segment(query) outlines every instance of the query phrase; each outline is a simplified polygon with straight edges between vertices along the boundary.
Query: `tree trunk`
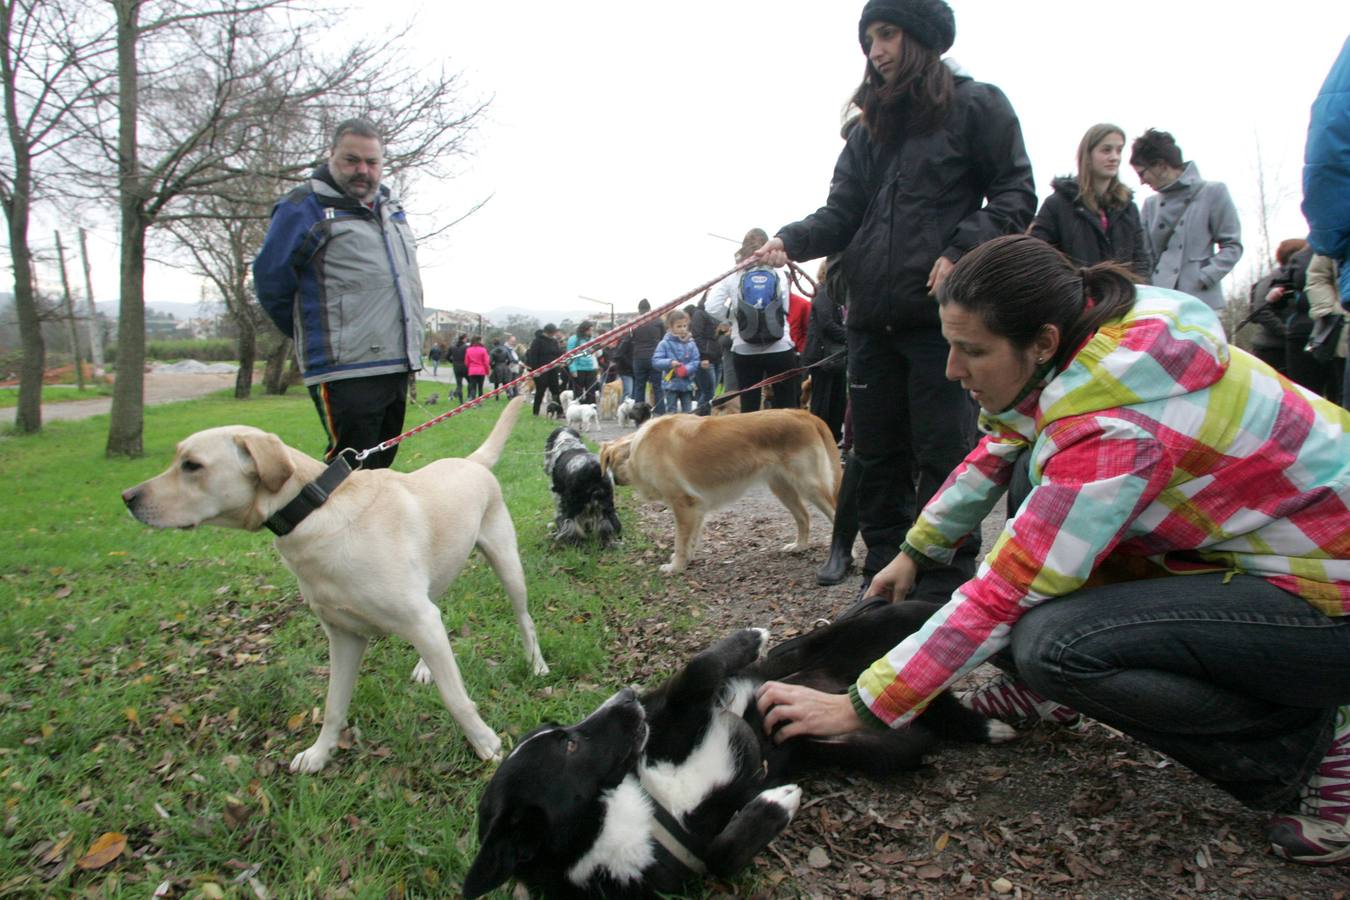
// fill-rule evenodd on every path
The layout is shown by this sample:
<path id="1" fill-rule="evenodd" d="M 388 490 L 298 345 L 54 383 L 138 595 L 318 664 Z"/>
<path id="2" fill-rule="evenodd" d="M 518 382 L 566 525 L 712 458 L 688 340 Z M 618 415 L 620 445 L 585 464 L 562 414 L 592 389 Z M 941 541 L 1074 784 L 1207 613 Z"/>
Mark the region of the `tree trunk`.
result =
<path id="1" fill-rule="evenodd" d="M 20 189 L 16 183 L 15 201 L 7 207 L 11 256 L 15 277 L 15 303 L 22 349 L 18 406 L 16 410 L 15 427 L 19 433 L 35 433 L 41 430 L 41 395 L 45 362 L 45 347 L 33 284 L 33 273 L 27 238 L 28 213 L 27 186 Z"/>
<path id="2" fill-rule="evenodd" d="M 45 359 L 45 350 L 34 287 L 32 262 L 28 240 L 29 215 L 32 189 L 31 148 L 24 135 L 19 117 L 12 60 L 13 5 L 0 3 L 0 35 L 3 39 L 3 55 L 0 59 L 3 77 L 4 116 L 13 155 L 12 193 L 3 198 L 14 278 L 15 303 L 22 352 L 19 394 L 14 427 L 21 433 L 35 433 L 41 430 L 41 396 Z"/>
<path id="3" fill-rule="evenodd" d="M 239 366 L 235 384 L 235 399 L 246 400 L 250 398 L 253 378 L 253 371 L 257 353 L 257 333 L 253 322 L 245 316 L 236 317 L 236 323 L 239 328 L 238 351 Z"/>
<path id="4" fill-rule="evenodd" d="M 109 456 L 140 457 L 143 453 L 143 371 L 145 355 L 144 281 L 146 224 L 137 146 L 138 85 L 136 49 L 140 0 L 115 0 L 117 19 L 118 98 L 119 102 L 119 204 L 121 215 L 120 289 L 117 363 L 106 452 Z"/>
<path id="5" fill-rule="evenodd" d="M 292 339 L 283 337 L 267 357 L 264 373 L 264 391 L 270 395 L 281 395 L 285 393 L 289 383 L 287 376 L 286 365 L 290 357 L 293 344 Z"/>

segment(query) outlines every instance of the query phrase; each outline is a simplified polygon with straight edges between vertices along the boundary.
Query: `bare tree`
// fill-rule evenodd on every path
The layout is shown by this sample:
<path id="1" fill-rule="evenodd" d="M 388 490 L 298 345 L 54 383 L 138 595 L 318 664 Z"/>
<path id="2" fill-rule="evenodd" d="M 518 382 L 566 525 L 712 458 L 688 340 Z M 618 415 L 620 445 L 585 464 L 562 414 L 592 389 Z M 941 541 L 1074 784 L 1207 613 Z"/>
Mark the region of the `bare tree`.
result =
<path id="1" fill-rule="evenodd" d="M 294 179 L 323 155 L 322 135 L 336 119 L 365 112 L 382 124 L 397 152 L 390 157 L 391 168 L 404 170 L 405 177 L 421 171 L 438 173 L 441 159 L 459 150 L 481 106 L 460 110 L 452 104 L 454 77 L 424 78 L 398 65 L 398 37 L 359 43 L 333 59 L 318 58 L 312 51 L 326 22 L 298 0 L 214 0 L 213 4 L 180 0 L 109 0 L 117 16 L 118 132 L 103 136 L 104 155 L 117 163 L 116 191 L 121 217 L 121 291 L 117 366 L 107 454 L 137 456 L 143 451 L 144 275 L 150 227 L 189 220 L 223 220 L 236 214 L 208 201 L 257 203 L 256 184 Z M 266 172 L 254 167 L 263 159 L 276 159 L 273 135 L 279 120 L 313 141 L 309 151 Z M 241 266 L 247 237 L 241 232 L 231 266 Z M 237 272 L 222 280 L 235 292 L 241 282 Z M 89 172 L 93 183 L 107 184 L 106 173 Z"/>
<path id="2" fill-rule="evenodd" d="M 90 21 L 89 5 L 78 0 L 0 0 L 0 76 L 3 80 L 3 101 L 8 153 L 0 170 L 0 204 L 5 210 L 22 353 L 19 398 L 15 421 L 18 432 L 31 433 L 41 429 L 41 388 L 46 355 L 28 231 L 33 204 L 43 185 L 42 162 L 80 134 L 78 126 L 97 122 L 97 103 L 108 79 L 99 72 L 99 62 L 112 48 L 109 31 Z"/>

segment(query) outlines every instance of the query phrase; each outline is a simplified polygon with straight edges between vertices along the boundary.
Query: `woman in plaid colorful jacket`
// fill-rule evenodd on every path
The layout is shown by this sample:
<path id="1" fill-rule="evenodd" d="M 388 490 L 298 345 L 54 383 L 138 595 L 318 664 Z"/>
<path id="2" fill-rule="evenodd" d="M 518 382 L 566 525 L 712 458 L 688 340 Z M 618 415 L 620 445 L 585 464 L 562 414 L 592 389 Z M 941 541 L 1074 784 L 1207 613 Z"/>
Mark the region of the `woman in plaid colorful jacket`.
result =
<path id="1" fill-rule="evenodd" d="M 1108 263 L 1082 270 L 1035 237 L 1015 236 L 993 240 L 962 258 L 941 291 L 941 320 L 950 351 L 946 372 L 980 403 L 983 438 L 922 512 L 896 559 L 875 578 L 870 593 L 900 601 L 927 567 L 945 563 L 1012 485 L 1016 511 L 975 575 L 917 632 L 871 666 L 845 696 L 771 683 L 760 690 L 766 726 L 781 738 L 904 725 L 955 680 L 991 658 L 1005 674 L 961 698 L 968 706 L 997 717 L 1073 724 L 1088 715 L 1166 753 L 1254 808 L 1274 811 L 1266 832 L 1277 855 L 1322 865 L 1350 859 L 1350 414 L 1281 377 L 1259 360 L 1228 345 L 1214 312 L 1187 294 L 1135 285 L 1127 272 Z"/>

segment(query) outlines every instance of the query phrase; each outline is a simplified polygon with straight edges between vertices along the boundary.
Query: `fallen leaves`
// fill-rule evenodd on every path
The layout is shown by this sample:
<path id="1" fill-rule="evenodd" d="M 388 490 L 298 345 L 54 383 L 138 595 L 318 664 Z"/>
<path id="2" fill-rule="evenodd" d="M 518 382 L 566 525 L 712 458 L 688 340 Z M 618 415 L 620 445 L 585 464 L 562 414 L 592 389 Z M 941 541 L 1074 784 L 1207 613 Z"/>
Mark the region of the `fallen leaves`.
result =
<path id="1" fill-rule="evenodd" d="M 127 842 L 126 836 L 118 832 L 106 832 L 98 837 L 76 864 L 81 869 L 86 871 L 100 869 L 113 862 L 124 852 Z"/>

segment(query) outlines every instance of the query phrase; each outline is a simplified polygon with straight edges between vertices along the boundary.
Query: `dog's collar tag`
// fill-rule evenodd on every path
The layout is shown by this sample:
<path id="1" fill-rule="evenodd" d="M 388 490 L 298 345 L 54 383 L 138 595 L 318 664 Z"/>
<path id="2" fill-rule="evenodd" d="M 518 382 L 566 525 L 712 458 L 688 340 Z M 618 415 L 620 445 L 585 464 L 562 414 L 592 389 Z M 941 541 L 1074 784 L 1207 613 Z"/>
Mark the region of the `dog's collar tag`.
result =
<path id="1" fill-rule="evenodd" d="M 288 534 L 309 515 L 323 505 L 331 494 L 353 471 L 344 454 L 339 455 L 324 471 L 317 479 L 306 484 L 295 498 L 265 521 L 264 526 L 280 537 Z"/>

